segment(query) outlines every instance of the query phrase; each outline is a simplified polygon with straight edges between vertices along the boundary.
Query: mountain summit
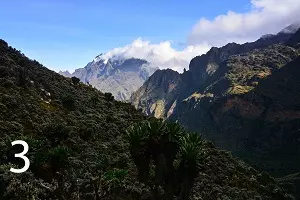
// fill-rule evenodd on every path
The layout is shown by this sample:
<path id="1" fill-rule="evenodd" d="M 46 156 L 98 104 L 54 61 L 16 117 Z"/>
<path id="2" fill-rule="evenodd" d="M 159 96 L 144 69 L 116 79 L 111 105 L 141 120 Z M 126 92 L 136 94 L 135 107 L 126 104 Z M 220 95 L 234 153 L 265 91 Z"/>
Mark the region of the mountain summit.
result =
<path id="1" fill-rule="evenodd" d="M 152 75 L 154 71 L 158 69 L 150 63 L 145 60 L 134 58 L 125 58 L 120 56 L 116 57 L 117 56 L 110 57 L 105 54 L 101 54 L 96 56 L 94 60 L 86 65 L 84 68 L 77 69 L 72 74 L 67 71 L 63 72 L 58 72 L 62 75 L 68 77 L 72 77 L 74 76 L 80 79 L 82 82 L 90 84 L 96 88 L 104 92 L 109 92 L 113 94 L 117 100 L 125 101 L 130 98 L 131 93 L 138 89 L 150 75 Z"/>

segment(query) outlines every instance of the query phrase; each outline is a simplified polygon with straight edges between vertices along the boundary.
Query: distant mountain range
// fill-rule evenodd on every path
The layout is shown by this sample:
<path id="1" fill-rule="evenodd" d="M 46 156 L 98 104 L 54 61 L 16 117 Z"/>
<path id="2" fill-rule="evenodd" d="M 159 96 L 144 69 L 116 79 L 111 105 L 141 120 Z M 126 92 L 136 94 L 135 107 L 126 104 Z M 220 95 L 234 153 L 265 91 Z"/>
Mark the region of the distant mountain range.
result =
<path id="1" fill-rule="evenodd" d="M 83 68 L 76 69 L 73 74 L 68 71 L 61 71 L 58 73 L 66 77 L 78 77 L 82 82 L 90 84 L 101 91 L 112 93 L 117 100 L 128 101 L 133 92 L 139 89 L 143 84 L 155 71 L 159 69 L 158 67 L 146 60 L 132 57 L 130 58 L 118 55 L 111 55 L 109 53 L 96 56 L 94 60 L 89 63 Z M 261 48 L 269 45 L 273 43 L 279 43 L 289 38 L 291 34 L 296 32 L 299 25 L 297 24 L 293 24 L 283 29 L 283 30 L 276 35 L 269 34 L 262 36 L 259 40 L 254 43 L 249 43 L 242 46 L 233 43 L 225 46 L 222 50 L 228 48 L 234 52 L 227 52 L 228 55 L 223 54 L 220 58 L 239 53 L 248 51 L 255 48 Z M 198 79 L 196 73 L 194 78 Z M 214 48 L 211 51 L 218 49 Z"/>
<path id="2" fill-rule="evenodd" d="M 299 74 L 300 56 L 300 35 L 299 25 L 294 24 L 285 28 L 276 35 L 266 35 L 254 42 L 242 44 L 230 43 L 220 48 L 213 47 L 204 55 L 198 56 L 191 60 L 188 71 L 181 74 L 172 70 L 157 70 L 131 97 L 131 102 L 138 108 L 148 115 L 179 122 L 190 130 L 200 132 L 220 147 L 231 150 L 234 154 L 241 157 L 259 169 L 265 170 L 276 175 L 284 175 L 299 172 L 300 160 L 300 78 Z"/>
<path id="3" fill-rule="evenodd" d="M 70 73 L 67 71 L 64 72 L 60 71 L 59 73 L 67 77 L 75 77 L 79 78 L 82 82 L 90 84 L 96 88 L 104 92 L 109 92 L 114 95 L 115 99 L 123 101 L 128 100 L 133 91 L 136 91 L 144 82 L 147 78 L 155 72 L 158 68 L 154 66 L 150 63 L 145 60 L 133 58 L 112 57 L 108 59 L 105 59 L 103 54 L 100 54 L 91 62 L 87 64 L 84 68 L 76 69 L 74 73 Z"/>

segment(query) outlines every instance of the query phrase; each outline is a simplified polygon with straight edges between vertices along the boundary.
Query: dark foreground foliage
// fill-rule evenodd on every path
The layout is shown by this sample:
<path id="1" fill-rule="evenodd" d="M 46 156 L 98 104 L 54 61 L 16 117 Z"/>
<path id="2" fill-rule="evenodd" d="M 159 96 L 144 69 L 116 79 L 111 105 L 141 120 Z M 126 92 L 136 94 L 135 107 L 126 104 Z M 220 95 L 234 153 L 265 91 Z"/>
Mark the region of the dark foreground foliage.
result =
<path id="1" fill-rule="evenodd" d="M 47 69 L 37 62 L 26 58 L 22 53 L 8 46 L 6 42 L 0 39 L 0 200 L 42 200 L 46 199 L 59 200 L 134 200 L 142 199 L 146 200 L 163 199 L 237 199 L 291 199 L 279 186 L 274 179 L 266 174 L 260 173 L 233 157 L 227 152 L 218 150 L 209 142 L 198 140 L 198 136 L 186 134 L 176 125 L 165 125 L 158 121 L 145 122 L 146 118 L 129 104 L 115 101 L 111 95 L 106 95 L 87 85 L 61 76 Z M 27 142 L 30 148 L 27 155 L 31 162 L 30 168 L 27 172 L 20 174 L 14 174 L 9 171 L 10 167 L 19 168 L 23 167 L 23 161 L 14 158 L 14 154 L 22 151 L 20 146 L 10 146 L 13 140 L 23 140 Z M 146 132 L 137 131 L 128 129 L 132 125 L 137 123 L 135 129 L 146 128 Z M 125 134 L 127 129 L 130 134 Z M 157 199 L 152 194 L 157 194 Z M 196 141 L 200 143 L 194 145 Z"/>
<path id="2" fill-rule="evenodd" d="M 177 124 L 164 123 L 157 120 L 149 120 L 135 125 L 129 128 L 126 137 L 130 144 L 130 152 L 138 171 L 138 176 L 139 180 L 152 188 L 153 199 L 165 199 L 172 200 L 175 196 L 183 200 L 189 199 L 190 193 L 201 166 L 205 156 L 205 152 L 202 148 L 204 143 L 199 134 L 185 133 L 181 127 Z M 154 167 L 150 167 L 151 160 L 153 161 Z M 160 187 L 163 189 L 163 193 L 158 192 Z M 153 168 L 153 174 L 149 173 Z"/>

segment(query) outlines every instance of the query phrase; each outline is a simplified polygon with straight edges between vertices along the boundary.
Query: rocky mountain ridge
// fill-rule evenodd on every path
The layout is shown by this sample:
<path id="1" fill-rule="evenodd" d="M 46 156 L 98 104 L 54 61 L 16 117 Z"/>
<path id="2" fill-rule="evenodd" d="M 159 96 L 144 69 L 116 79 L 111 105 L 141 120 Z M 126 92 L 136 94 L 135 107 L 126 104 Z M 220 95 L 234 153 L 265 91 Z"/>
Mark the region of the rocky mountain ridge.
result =
<path id="1" fill-rule="evenodd" d="M 137 108 L 141 108 L 145 113 L 152 115 L 155 111 L 150 109 L 158 100 L 162 100 L 164 105 L 164 113 L 160 113 L 160 108 L 156 112 L 156 116 L 160 116 L 166 118 L 168 114 L 175 102 L 183 100 L 188 97 L 200 88 L 203 88 L 207 79 L 212 76 L 219 66 L 220 63 L 225 60 L 230 56 L 233 55 L 245 53 L 251 51 L 255 49 L 260 49 L 265 48 L 273 44 L 278 44 L 286 42 L 293 34 L 292 32 L 281 31 L 277 34 L 266 38 L 261 38 L 254 42 L 242 44 L 230 43 L 220 48 L 212 47 L 206 54 L 196 57 L 192 59 L 189 66 L 189 70 L 180 75 L 177 80 L 173 80 L 177 83 L 181 83 L 172 86 L 174 91 L 178 91 L 178 95 L 175 95 L 166 93 L 159 96 L 156 95 L 153 97 L 146 92 L 140 92 L 144 88 L 148 88 L 152 86 L 147 85 L 148 81 L 136 92 L 131 96 L 131 101 Z M 151 88 L 152 94 L 156 92 L 154 88 Z M 170 87 L 166 85 L 165 87 Z M 154 77 L 156 74 L 153 74 Z"/>
<path id="2" fill-rule="evenodd" d="M 297 172 L 297 166 L 290 163 L 299 163 L 299 151 L 284 145 L 278 141 L 289 140 L 294 141 L 291 146 L 296 145 L 298 140 L 296 136 L 278 137 L 286 132 L 294 132 L 297 136 L 298 105 L 291 96 L 296 95 L 295 90 L 292 94 L 286 86 L 282 93 L 288 95 L 286 99 L 280 95 L 282 103 L 268 111 L 263 109 L 264 105 L 274 101 L 265 99 L 266 94 L 262 93 L 257 94 L 258 89 L 263 82 L 274 74 L 280 73 L 282 68 L 288 69 L 297 64 L 297 60 L 300 53 L 298 46 L 299 32 L 290 26 L 284 29 L 276 35 L 261 38 L 255 42 L 242 44 L 231 43 L 219 48 L 213 47 L 207 54 L 195 57 L 190 63 L 189 70 L 182 74 L 168 76 L 167 74 L 176 74 L 176 72 L 157 72 L 152 75 L 137 92 L 132 95 L 131 100 L 135 106 L 149 115 L 179 122 L 190 130 L 202 132 L 206 138 L 211 139 L 217 146 L 231 150 L 235 154 L 245 159 L 258 168 L 280 175 Z M 288 162 L 281 156 L 280 149 L 284 151 L 285 147 L 292 152 Z M 294 101 L 293 108 L 287 109 L 283 102 Z M 271 140 L 278 146 L 275 154 L 271 144 Z M 162 82 L 151 82 L 159 81 L 158 76 L 165 74 Z M 269 90 L 277 94 L 276 88 L 269 86 Z M 275 124 L 282 119 L 281 129 Z M 292 74 L 292 70 L 282 70 Z M 274 161 L 277 154 L 278 162 Z M 159 88 L 169 88 L 163 91 Z M 284 72 L 282 76 L 289 76 Z M 292 84 L 287 80 L 285 84 Z M 263 138 L 264 142 L 258 142 Z M 258 123 L 262 125 L 257 128 Z M 251 99 L 246 101 L 246 97 Z"/>
<path id="3" fill-rule="evenodd" d="M 108 59 L 104 58 L 103 54 L 100 54 L 91 62 L 87 64 L 84 68 L 76 69 L 72 74 L 67 71 L 64 72 L 60 71 L 59 73 L 64 76 L 69 77 L 75 77 L 79 78 L 82 82 L 90 84 L 96 88 L 104 92 L 109 92 L 113 94 L 116 99 L 124 101 L 128 100 L 132 92 L 138 89 L 144 82 L 157 68 L 153 66 L 145 60 L 133 58 L 125 58 L 117 57 L 119 58 L 112 57 Z"/>

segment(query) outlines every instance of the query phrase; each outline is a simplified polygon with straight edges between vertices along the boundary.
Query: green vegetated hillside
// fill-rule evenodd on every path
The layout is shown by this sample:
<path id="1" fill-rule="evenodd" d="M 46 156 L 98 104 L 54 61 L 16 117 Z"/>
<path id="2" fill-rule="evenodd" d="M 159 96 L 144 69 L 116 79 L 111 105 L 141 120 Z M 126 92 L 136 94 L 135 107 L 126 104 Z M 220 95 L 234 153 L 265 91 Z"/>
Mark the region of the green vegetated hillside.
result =
<path id="1" fill-rule="evenodd" d="M 4 41 L 0 39 L 0 176 L 0 199 L 6 200 L 69 199 L 81 200 L 117 199 L 124 200 L 143 199 L 147 200 L 166 199 L 229 199 L 293 199 L 279 187 L 276 181 L 266 173 L 260 173 L 236 158 L 232 157 L 230 153 L 216 149 L 210 142 L 203 141 L 198 135 L 187 133 L 175 124 L 166 124 L 157 120 L 145 117 L 130 104 L 115 101 L 109 93 L 103 94 L 90 86 L 79 82 L 76 78 L 66 78 L 44 67 L 36 61 L 28 59 L 19 51 L 11 47 Z M 9 171 L 11 167 L 20 168 L 25 164 L 21 160 L 14 158 L 14 154 L 23 151 L 20 146 L 10 146 L 13 140 L 25 140 L 29 145 L 29 151 L 27 155 L 31 162 L 30 170 L 21 174 L 14 174 Z"/>

